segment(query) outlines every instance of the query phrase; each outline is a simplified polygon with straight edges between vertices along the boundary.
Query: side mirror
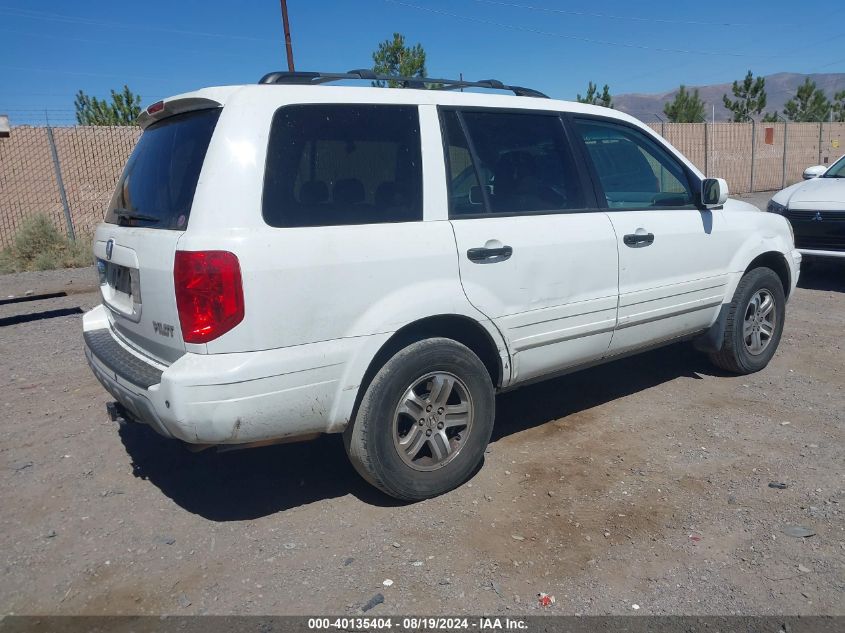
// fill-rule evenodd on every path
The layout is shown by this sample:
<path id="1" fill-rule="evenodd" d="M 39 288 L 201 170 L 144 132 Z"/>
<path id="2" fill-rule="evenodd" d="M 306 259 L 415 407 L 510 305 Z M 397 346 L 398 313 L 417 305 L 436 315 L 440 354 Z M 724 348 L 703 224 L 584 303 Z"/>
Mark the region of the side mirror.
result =
<path id="1" fill-rule="evenodd" d="M 803 179 L 807 180 L 819 177 L 827 170 L 827 166 L 821 165 L 817 165 L 806 168 L 803 173 Z"/>
<path id="2" fill-rule="evenodd" d="M 711 208 L 721 206 L 728 200 L 729 190 L 726 180 L 721 178 L 706 178 L 702 183 L 701 193 L 702 205 L 707 208 Z"/>

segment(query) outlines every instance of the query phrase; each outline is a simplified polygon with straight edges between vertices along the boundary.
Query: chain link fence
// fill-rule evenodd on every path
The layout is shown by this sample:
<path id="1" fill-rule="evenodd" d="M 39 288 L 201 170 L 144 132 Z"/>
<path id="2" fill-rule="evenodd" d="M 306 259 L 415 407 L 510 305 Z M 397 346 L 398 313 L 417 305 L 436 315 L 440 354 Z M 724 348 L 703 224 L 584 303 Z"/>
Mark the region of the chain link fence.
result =
<path id="1" fill-rule="evenodd" d="M 47 215 L 59 229 L 71 236 L 89 234 L 100 220 L 124 165 L 140 135 L 137 127 L 74 126 L 70 127 L 36 127 L 20 126 L 12 128 L 9 138 L 0 138 L 0 247 L 8 246 L 24 219 L 40 213 Z M 726 178 L 733 194 L 780 189 L 801 179 L 803 170 L 810 165 L 831 164 L 845 153 L 845 123 L 653 123 L 652 127 L 685 155 L 706 175 Z"/>
<path id="2" fill-rule="evenodd" d="M 73 237 L 92 233 L 95 226 L 102 219 L 104 210 L 125 163 L 140 135 L 140 130 L 135 127 L 76 126 L 70 127 L 35 127 L 21 126 L 12 128 L 9 138 L 0 138 L 0 247 L 8 245 L 25 219 L 43 213 L 62 231 Z"/>

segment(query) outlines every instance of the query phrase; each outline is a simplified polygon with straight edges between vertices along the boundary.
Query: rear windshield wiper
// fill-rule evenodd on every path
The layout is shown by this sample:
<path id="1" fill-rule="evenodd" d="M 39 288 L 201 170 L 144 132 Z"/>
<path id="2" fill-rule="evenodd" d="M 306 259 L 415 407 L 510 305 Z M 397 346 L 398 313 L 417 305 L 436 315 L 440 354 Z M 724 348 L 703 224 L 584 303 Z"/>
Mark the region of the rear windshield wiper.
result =
<path id="1" fill-rule="evenodd" d="M 162 220 L 157 217 L 127 210 L 128 209 L 113 209 L 114 213 L 121 219 L 146 221 L 154 223 L 158 223 Z"/>

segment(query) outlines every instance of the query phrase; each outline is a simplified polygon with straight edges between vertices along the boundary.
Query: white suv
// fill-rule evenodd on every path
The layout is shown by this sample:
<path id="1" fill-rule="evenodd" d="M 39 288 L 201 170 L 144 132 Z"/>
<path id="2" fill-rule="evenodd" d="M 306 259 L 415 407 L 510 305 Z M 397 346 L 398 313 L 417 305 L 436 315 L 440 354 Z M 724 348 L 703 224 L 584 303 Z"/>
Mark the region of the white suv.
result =
<path id="1" fill-rule="evenodd" d="M 800 259 L 785 219 L 728 198 L 726 182 L 705 177 L 664 140 L 632 117 L 601 107 L 550 100 L 533 90 L 485 82 L 432 81 L 439 90 L 405 81 L 399 89 L 317 85 L 338 79 L 383 79 L 366 70 L 342 74 L 272 73 L 256 85 L 207 88 L 150 105 L 138 120 L 144 132 L 125 169 L 94 242 L 104 303 L 84 316 L 85 351 L 93 372 L 118 402 L 110 405 L 112 416 L 148 424 L 161 434 L 195 445 L 260 445 L 343 432 L 350 460 L 363 477 L 391 496 L 411 500 L 434 496 L 461 484 L 480 464 L 493 427 L 496 392 L 681 339 L 693 339 L 720 367 L 739 374 L 761 370 L 774 355 L 783 329 L 786 300 L 797 283 Z M 514 91 L 517 96 L 479 93 L 479 87 Z"/>

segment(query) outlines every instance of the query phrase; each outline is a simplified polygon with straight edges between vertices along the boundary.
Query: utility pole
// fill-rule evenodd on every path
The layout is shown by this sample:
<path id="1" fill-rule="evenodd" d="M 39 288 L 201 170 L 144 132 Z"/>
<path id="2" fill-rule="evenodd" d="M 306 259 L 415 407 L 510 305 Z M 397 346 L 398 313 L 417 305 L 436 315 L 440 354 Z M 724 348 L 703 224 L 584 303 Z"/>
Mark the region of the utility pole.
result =
<path id="1" fill-rule="evenodd" d="M 661 137 L 665 138 L 665 122 L 663 118 L 658 114 L 654 112 L 654 116 L 660 121 L 661 129 Z M 664 182 L 665 178 L 664 177 L 665 169 L 661 164 L 660 171 L 660 187 L 661 191 L 665 190 Z"/>
<path id="2" fill-rule="evenodd" d="M 661 136 L 665 138 L 665 120 L 659 114 L 655 113 L 654 112 L 654 116 L 660 121 L 661 127 Z"/>
<path id="3" fill-rule="evenodd" d="M 291 73 L 295 71 L 293 56 L 290 31 L 287 7 L 287 3 L 286 0 L 280 0 L 285 41 L 287 61 L 288 63 L 288 69 Z"/>
<path id="4" fill-rule="evenodd" d="M 775 119 L 780 118 L 784 124 L 784 141 L 783 145 L 782 168 L 782 179 L 781 188 L 785 188 L 786 186 L 787 157 L 788 131 L 788 120 L 776 112 L 775 115 Z"/>

